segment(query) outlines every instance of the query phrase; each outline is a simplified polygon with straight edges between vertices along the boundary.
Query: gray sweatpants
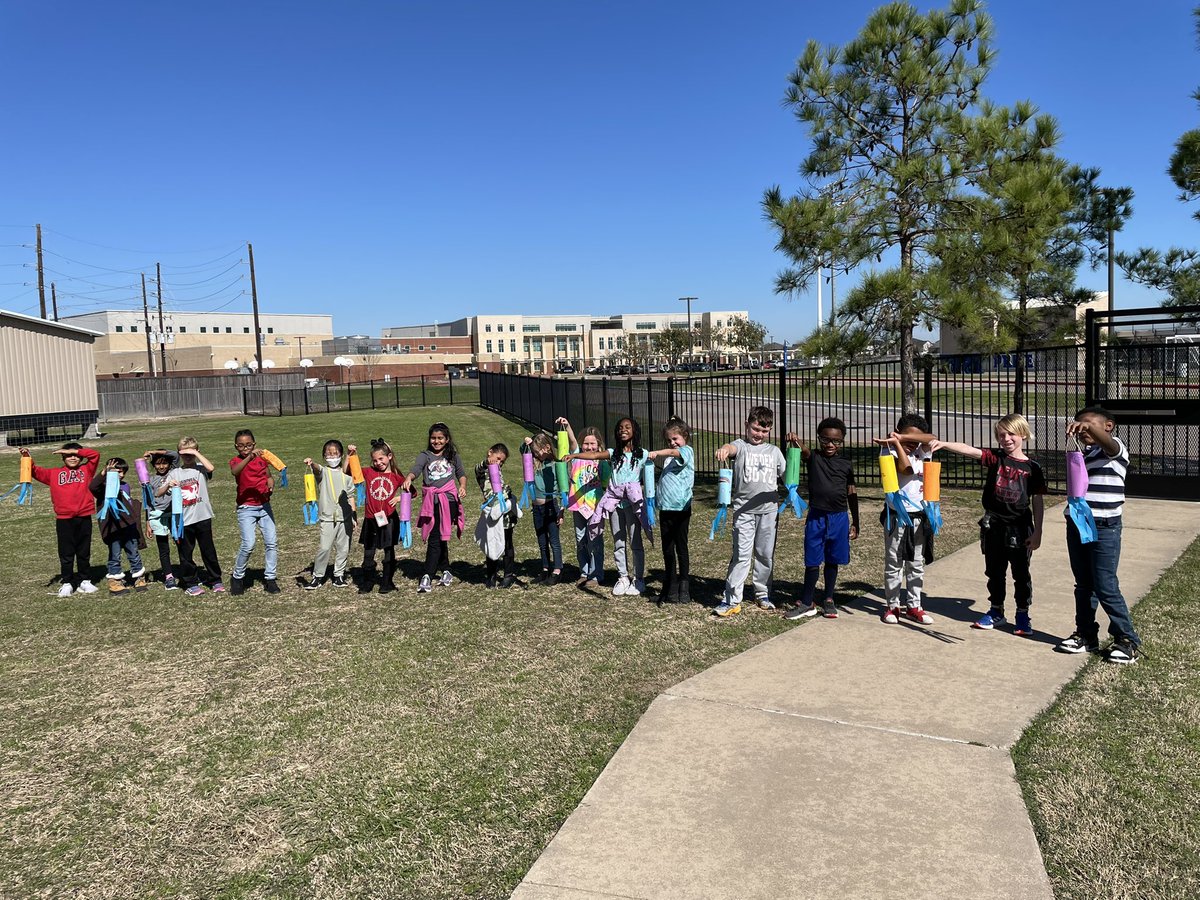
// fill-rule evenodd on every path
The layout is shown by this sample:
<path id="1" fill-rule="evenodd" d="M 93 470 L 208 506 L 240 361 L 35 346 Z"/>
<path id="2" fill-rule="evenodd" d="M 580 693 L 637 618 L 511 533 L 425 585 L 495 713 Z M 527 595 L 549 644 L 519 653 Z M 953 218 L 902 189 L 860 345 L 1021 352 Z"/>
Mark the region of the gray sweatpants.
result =
<path id="1" fill-rule="evenodd" d="M 618 507 L 610 516 L 614 545 L 614 560 L 619 576 L 632 580 L 643 579 L 645 566 L 643 538 L 641 524 L 633 509 Z"/>
<path id="2" fill-rule="evenodd" d="M 314 563 L 313 578 L 323 579 L 327 570 L 331 551 L 335 553 L 334 574 L 339 577 L 344 575 L 346 571 L 350 544 L 350 534 L 351 530 L 349 522 L 343 520 L 329 521 L 322 519 L 319 523 L 320 546 Z"/>
<path id="3" fill-rule="evenodd" d="M 751 562 L 753 558 L 753 584 L 756 600 L 768 598 L 775 546 L 777 509 L 771 504 L 768 512 L 760 514 L 738 514 L 732 520 L 733 548 L 725 586 L 725 602 L 732 605 L 740 604 L 747 575 L 751 573 Z"/>
<path id="4" fill-rule="evenodd" d="M 888 607 L 899 607 L 902 601 L 909 608 L 922 606 L 923 578 L 924 570 L 923 543 L 918 540 L 914 549 L 914 561 L 901 560 L 901 543 L 905 528 L 894 523 L 891 531 L 885 531 L 885 550 L 884 573 L 885 599 Z"/>

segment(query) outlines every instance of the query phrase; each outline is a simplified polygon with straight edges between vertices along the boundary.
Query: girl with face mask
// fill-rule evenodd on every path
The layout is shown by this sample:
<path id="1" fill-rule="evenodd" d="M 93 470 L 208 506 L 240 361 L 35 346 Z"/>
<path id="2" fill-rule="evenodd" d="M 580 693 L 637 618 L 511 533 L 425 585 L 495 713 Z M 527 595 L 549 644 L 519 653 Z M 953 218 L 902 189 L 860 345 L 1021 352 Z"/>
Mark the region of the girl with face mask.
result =
<path id="1" fill-rule="evenodd" d="M 334 573 L 330 583 L 336 587 L 347 587 L 346 574 L 350 542 L 356 523 L 355 487 L 352 478 L 346 470 L 344 447 L 339 440 L 330 439 L 323 446 L 323 463 L 307 457 L 303 463 L 311 469 L 317 484 L 320 543 L 310 580 L 301 584 L 307 590 L 315 590 L 323 585 L 331 552 L 334 556 Z"/>

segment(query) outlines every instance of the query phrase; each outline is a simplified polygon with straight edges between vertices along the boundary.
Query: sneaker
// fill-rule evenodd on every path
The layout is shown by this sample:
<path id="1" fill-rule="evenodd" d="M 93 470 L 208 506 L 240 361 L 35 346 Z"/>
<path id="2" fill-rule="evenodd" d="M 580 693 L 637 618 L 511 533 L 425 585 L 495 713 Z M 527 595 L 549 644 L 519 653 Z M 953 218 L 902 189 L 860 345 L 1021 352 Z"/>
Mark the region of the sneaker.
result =
<path id="1" fill-rule="evenodd" d="M 982 630 L 991 630 L 997 626 L 1005 624 L 1006 620 L 1002 611 L 993 607 L 970 627 Z M 1018 621 L 1020 617 L 1020 613 L 1018 613 Z"/>
<path id="2" fill-rule="evenodd" d="M 1118 639 L 1113 642 L 1105 656 L 1106 661 L 1110 663 L 1122 665 L 1128 665 L 1134 663 L 1138 654 L 1138 647 L 1126 640 L 1122 639 Z"/>
<path id="3" fill-rule="evenodd" d="M 731 604 L 727 602 L 723 602 L 713 610 L 715 616 L 723 618 L 735 615 L 741 613 L 741 604 Z"/>
<path id="4" fill-rule="evenodd" d="M 90 594 L 95 593 L 99 590 L 87 579 L 81 581 L 76 591 L 79 593 Z"/>
<path id="5" fill-rule="evenodd" d="M 919 606 L 906 608 L 905 615 L 908 619 L 917 623 L 927 625 L 933 623 L 933 618 Z"/>
<path id="6" fill-rule="evenodd" d="M 229 593 L 233 596 L 239 596 L 245 593 L 244 579 L 234 576 L 231 580 Z"/>
<path id="7" fill-rule="evenodd" d="M 881 621 L 886 624 L 898 624 L 899 620 L 899 607 L 894 607 L 888 606 L 880 616 Z"/>
<path id="8" fill-rule="evenodd" d="M 442 572 L 439 582 L 440 585 L 444 587 L 449 587 L 453 582 L 452 576 L 449 570 L 446 570 Z"/>
<path id="9" fill-rule="evenodd" d="M 173 575 L 168 575 L 164 581 L 164 589 L 168 591 L 179 590 L 179 585 L 176 579 Z"/>
<path id="10" fill-rule="evenodd" d="M 1089 652 L 1095 653 L 1099 651 L 1099 643 L 1098 638 L 1087 639 L 1078 633 L 1074 633 L 1056 645 L 1055 650 L 1059 652 L 1074 654 Z"/>
<path id="11" fill-rule="evenodd" d="M 215 593 L 226 593 L 226 587 L 222 582 L 218 581 L 212 586 L 211 590 Z"/>
<path id="12" fill-rule="evenodd" d="M 269 578 L 264 580 L 264 588 L 266 593 L 271 594 L 279 594 L 281 591 L 275 578 Z"/>
<path id="13" fill-rule="evenodd" d="M 823 601 L 822 612 L 823 617 L 830 619 L 834 619 L 838 618 L 838 614 L 835 602 L 831 599 Z"/>
<path id="14" fill-rule="evenodd" d="M 71 596 L 74 590 L 71 584 L 69 583 L 63 583 L 57 594 L 57 598 L 67 598 Z"/>
<path id="15" fill-rule="evenodd" d="M 768 598 L 764 597 L 759 599 L 756 601 L 758 607 L 763 610 L 776 610 L 776 605 Z"/>
<path id="16" fill-rule="evenodd" d="M 203 595 L 205 592 L 203 585 L 197 584 L 185 589 L 184 593 L 188 596 L 194 597 Z"/>
<path id="17" fill-rule="evenodd" d="M 506 574 L 497 584 L 497 589 L 508 589 L 512 587 L 516 580 L 515 574 Z"/>
<path id="18" fill-rule="evenodd" d="M 802 603 L 784 613 L 784 618 L 790 620 L 798 620 L 804 618 L 809 618 L 817 615 L 818 609 L 815 604 L 811 603 L 807 604 Z"/>
<path id="19" fill-rule="evenodd" d="M 432 578 L 428 575 L 423 575 L 420 581 L 417 591 L 419 593 L 428 593 L 432 591 Z"/>
<path id="20" fill-rule="evenodd" d="M 561 579 L 561 572 L 551 572 L 547 574 L 542 583 L 546 586 L 553 586 L 559 583 Z"/>
<path id="21" fill-rule="evenodd" d="M 331 585 L 335 587 L 347 587 L 349 584 L 344 576 L 335 574 L 330 581 Z"/>
<path id="22" fill-rule="evenodd" d="M 644 580 L 639 578 L 632 581 L 624 593 L 628 596 L 635 596 L 644 594 L 646 591 L 646 586 Z"/>
<path id="23" fill-rule="evenodd" d="M 613 588 L 612 592 L 613 596 L 623 596 L 627 594 L 632 586 L 632 582 L 625 576 L 620 576 Z"/>
<path id="24" fill-rule="evenodd" d="M 589 578 L 581 585 L 588 590 L 594 590 L 602 586 L 601 582 L 595 578 Z"/>
<path id="25" fill-rule="evenodd" d="M 1024 636 L 1033 635 L 1033 629 L 1030 616 L 1027 610 L 1018 610 L 1015 615 L 1014 630 L 1014 634 Z"/>
<path id="26" fill-rule="evenodd" d="M 323 579 L 315 577 L 313 577 L 306 581 L 301 583 L 301 587 L 305 590 L 316 590 L 323 586 Z"/>

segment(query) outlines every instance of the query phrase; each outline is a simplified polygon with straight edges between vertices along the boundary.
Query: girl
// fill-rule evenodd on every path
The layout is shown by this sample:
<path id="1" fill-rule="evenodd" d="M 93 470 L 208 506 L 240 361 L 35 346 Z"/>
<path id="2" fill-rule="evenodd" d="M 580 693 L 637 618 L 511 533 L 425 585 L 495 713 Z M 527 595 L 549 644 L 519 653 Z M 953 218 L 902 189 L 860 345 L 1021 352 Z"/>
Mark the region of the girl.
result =
<path id="1" fill-rule="evenodd" d="M 262 533 L 264 545 L 264 585 L 267 593 L 277 593 L 277 532 L 270 501 L 274 480 L 261 449 L 257 449 L 252 430 L 242 429 L 235 433 L 235 457 L 228 462 L 236 482 L 236 515 L 241 543 L 233 568 L 230 587 L 230 595 L 242 595 L 245 589 L 246 567 L 256 542 L 256 528 Z"/>
<path id="2" fill-rule="evenodd" d="M 577 587 L 583 589 L 599 587 L 603 582 L 604 537 L 602 528 L 593 539 L 588 534 L 588 521 L 594 511 L 603 491 L 600 463 L 594 460 L 574 459 L 569 461 L 570 484 L 568 509 L 572 511 L 580 577 Z M 564 417 L 559 417 L 555 423 L 567 431 L 571 452 L 595 453 L 605 451 L 602 431 L 592 426 L 583 427 L 577 440 L 569 421 Z"/>
<path id="3" fill-rule="evenodd" d="M 331 584 L 336 587 L 348 586 L 345 579 L 351 535 L 354 531 L 356 511 L 354 482 L 345 468 L 343 444 L 339 440 L 330 439 L 323 446 L 324 466 L 308 457 L 303 463 L 311 469 L 317 482 L 320 543 L 310 581 L 302 584 L 305 590 L 314 590 L 322 586 L 332 550 L 335 554 L 334 573 Z"/>
<path id="4" fill-rule="evenodd" d="M 681 418 L 672 416 L 661 432 L 667 448 L 649 452 L 649 459 L 665 458 L 666 462 L 657 484 L 657 497 L 665 571 L 662 597 L 667 603 L 690 603 L 690 561 L 688 545 L 688 533 L 691 515 L 691 505 L 695 474 L 693 449 L 688 444 L 690 429 Z M 676 559 L 678 555 L 678 577 L 676 577 Z"/>
<path id="5" fill-rule="evenodd" d="M 504 443 L 496 443 L 490 447 L 484 460 L 475 466 L 475 477 L 485 500 L 475 534 L 478 545 L 485 555 L 486 587 L 508 589 L 515 583 L 515 550 L 513 540 L 513 530 L 522 513 L 506 482 L 501 481 L 500 489 L 502 500 L 494 496 L 489 471 L 490 464 L 502 467 L 507 460 L 510 451 Z"/>
<path id="6" fill-rule="evenodd" d="M 641 445 L 639 424 L 630 417 L 619 419 L 614 432 L 614 447 L 606 451 L 569 453 L 567 459 L 611 460 L 612 472 L 608 486 L 588 521 L 590 537 L 602 533 L 604 517 L 611 513 L 614 542 L 614 555 L 619 577 L 613 589 L 613 596 L 640 595 L 645 591 L 643 533 L 652 540 L 642 489 L 642 474 L 648 459 L 648 453 Z M 633 554 L 632 567 L 629 558 L 630 548 Z"/>
<path id="7" fill-rule="evenodd" d="M 425 569 L 418 588 L 419 593 L 431 592 L 435 572 L 441 567 L 439 583 L 448 587 L 453 581 L 449 568 L 448 541 L 454 528 L 460 537 L 466 524 L 462 503 L 466 495 L 466 479 L 464 467 L 453 442 L 449 427 L 440 421 L 429 427 L 427 448 L 418 455 L 404 481 L 403 489 L 408 491 L 418 474 L 424 479 L 418 523 L 422 536 L 427 542 Z"/>
<path id="8" fill-rule="evenodd" d="M 525 440 L 525 451 L 531 452 L 540 465 L 535 471 L 532 516 L 539 548 L 542 570 L 533 583 L 551 586 L 559 582 L 562 566 L 562 556 L 559 532 L 564 512 L 560 507 L 560 489 L 557 482 L 554 464 L 555 444 L 545 432 L 540 432 Z"/>
<path id="9" fill-rule="evenodd" d="M 400 525 L 397 508 L 401 500 L 404 478 L 396 462 L 390 445 L 381 437 L 371 441 L 370 468 L 364 472 L 366 495 L 364 522 L 359 538 L 364 553 L 358 590 L 360 594 L 369 594 L 374 579 L 376 550 L 383 550 L 383 562 L 379 593 L 386 594 L 395 591 L 394 576 L 396 567 L 395 548 L 399 538 Z M 357 446 L 352 444 L 347 447 L 349 455 L 357 455 Z"/>
<path id="10" fill-rule="evenodd" d="M 158 452 L 148 451 L 142 456 L 154 467 L 148 484 L 151 503 L 147 511 L 147 521 L 146 532 L 148 539 L 154 538 L 158 552 L 165 590 L 175 590 L 179 587 L 172 568 L 170 552 L 171 537 L 170 522 L 171 499 L 168 492 L 159 490 L 166 481 L 170 470 L 176 463 L 178 459 L 176 452 L 163 450 Z"/>

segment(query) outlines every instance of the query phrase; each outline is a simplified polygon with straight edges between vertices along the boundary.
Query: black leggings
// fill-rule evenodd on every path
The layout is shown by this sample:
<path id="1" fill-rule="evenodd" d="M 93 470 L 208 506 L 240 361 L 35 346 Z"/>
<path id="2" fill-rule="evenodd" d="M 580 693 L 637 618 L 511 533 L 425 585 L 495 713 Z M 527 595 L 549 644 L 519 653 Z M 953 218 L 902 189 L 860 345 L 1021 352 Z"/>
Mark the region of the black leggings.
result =
<path id="1" fill-rule="evenodd" d="M 162 573 L 162 577 L 165 579 L 173 575 L 170 553 L 170 540 L 169 536 L 163 535 L 156 535 L 155 537 Z"/>
<path id="2" fill-rule="evenodd" d="M 676 570 L 676 559 L 678 556 L 678 576 L 685 579 L 690 573 L 690 560 L 688 544 L 688 534 L 692 512 L 690 505 L 681 511 L 659 510 L 660 538 L 665 568 L 665 580 L 669 582 L 675 580 Z"/>
<path id="3" fill-rule="evenodd" d="M 61 580 L 63 584 L 75 584 L 74 576 L 77 569 L 80 580 L 88 580 L 90 576 L 90 559 L 93 524 L 90 516 L 80 516 L 56 520 L 56 528 Z"/>
<path id="4" fill-rule="evenodd" d="M 513 540 L 513 528 L 504 528 L 504 534 L 505 542 L 503 556 L 503 560 L 485 559 L 485 571 L 488 578 L 492 577 L 502 571 L 506 574 L 514 573 L 515 567 L 515 550 Z"/>
<path id="5" fill-rule="evenodd" d="M 441 505 L 435 498 L 433 505 L 433 523 L 426 546 L 426 552 L 424 574 L 432 578 L 439 569 L 445 571 L 449 569 L 448 541 L 440 538 L 441 528 Z M 458 499 L 450 499 L 449 506 L 452 524 L 457 521 L 458 513 Z"/>
<path id="6" fill-rule="evenodd" d="M 189 525 L 185 525 L 182 537 L 178 540 L 179 566 L 184 588 L 202 583 L 214 584 L 222 581 L 222 573 L 212 534 L 212 520 L 208 519 Z M 198 545 L 205 571 L 198 570 L 193 561 L 193 552 Z"/>
<path id="7" fill-rule="evenodd" d="M 375 567 L 375 561 L 376 547 L 367 545 L 364 549 L 363 563 L 362 567 L 364 571 L 374 571 Z M 385 566 L 389 565 L 395 568 L 395 545 L 393 545 L 382 548 L 383 562 Z"/>

